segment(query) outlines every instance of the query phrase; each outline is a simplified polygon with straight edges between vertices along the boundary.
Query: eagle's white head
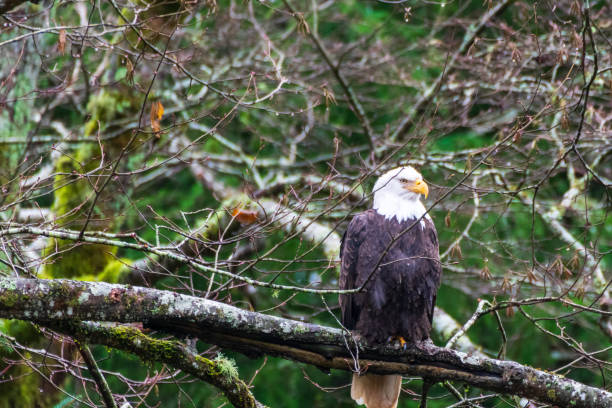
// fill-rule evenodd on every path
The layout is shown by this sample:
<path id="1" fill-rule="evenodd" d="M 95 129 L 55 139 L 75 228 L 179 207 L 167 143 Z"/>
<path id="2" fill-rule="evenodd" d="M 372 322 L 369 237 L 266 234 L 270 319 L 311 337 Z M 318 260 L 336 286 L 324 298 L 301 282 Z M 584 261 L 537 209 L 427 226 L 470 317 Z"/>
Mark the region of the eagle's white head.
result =
<path id="1" fill-rule="evenodd" d="M 374 198 L 373 207 L 379 214 L 383 215 L 388 219 L 396 217 L 399 222 L 411 219 L 417 219 L 423 216 L 426 211 L 420 200 L 420 195 L 428 196 L 428 186 L 423 180 L 422 176 L 417 170 L 410 166 L 406 166 L 396 168 L 387 172 L 380 177 L 375 184 L 373 191 Z"/>

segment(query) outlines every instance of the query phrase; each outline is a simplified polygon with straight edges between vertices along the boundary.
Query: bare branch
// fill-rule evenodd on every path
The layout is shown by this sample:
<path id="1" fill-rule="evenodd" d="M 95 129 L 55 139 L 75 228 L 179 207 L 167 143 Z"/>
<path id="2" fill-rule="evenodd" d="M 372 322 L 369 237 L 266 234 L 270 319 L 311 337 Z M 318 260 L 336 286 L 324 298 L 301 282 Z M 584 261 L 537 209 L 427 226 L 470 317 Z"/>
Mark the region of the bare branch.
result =
<path id="1" fill-rule="evenodd" d="M 104 401 L 107 408 L 116 408 L 117 406 L 110 389 L 106 380 L 100 371 L 95 359 L 87 345 L 76 340 L 76 345 L 98 387 L 98 389 Z"/>

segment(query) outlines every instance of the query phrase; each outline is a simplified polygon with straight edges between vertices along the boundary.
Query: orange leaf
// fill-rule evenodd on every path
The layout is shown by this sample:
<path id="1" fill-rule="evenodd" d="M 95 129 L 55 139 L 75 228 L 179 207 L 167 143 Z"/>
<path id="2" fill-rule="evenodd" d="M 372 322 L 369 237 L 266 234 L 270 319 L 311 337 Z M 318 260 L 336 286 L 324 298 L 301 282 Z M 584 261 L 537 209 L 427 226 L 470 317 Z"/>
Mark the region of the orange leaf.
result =
<path id="1" fill-rule="evenodd" d="M 157 105 L 158 107 L 157 112 L 158 116 L 157 117 L 160 121 L 162 117 L 164 112 L 164 108 L 160 100 L 159 102 L 158 100 Z"/>
<path id="2" fill-rule="evenodd" d="M 246 224 L 247 225 L 255 223 L 258 219 L 258 215 L 257 211 L 251 210 L 246 210 L 238 207 L 233 209 L 232 216 L 236 219 L 242 224 Z"/>
<path id="3" fill-rule="evenodd" d="M 446 215 L 444 219 L 444 220 L 446 227 L 450 227 L 451 223 L 451 221 L 450 210 Z"/>
<path id="4" fill-rule="evenodd" d="M 160 122 L 164 112 L 163 104 L 159 101 L 152 103 L 150 115 L 151 125 L 152 130 L 156 133 L 159 133 L 161 129 Z"/>
<path id="5" fill-rule="evenodd" d="M 60 29 L 59 34 L 57 48 L 59 53 L 63 54 L 65 53 L 66 39 L 66 30 L 64 29 Z"/>

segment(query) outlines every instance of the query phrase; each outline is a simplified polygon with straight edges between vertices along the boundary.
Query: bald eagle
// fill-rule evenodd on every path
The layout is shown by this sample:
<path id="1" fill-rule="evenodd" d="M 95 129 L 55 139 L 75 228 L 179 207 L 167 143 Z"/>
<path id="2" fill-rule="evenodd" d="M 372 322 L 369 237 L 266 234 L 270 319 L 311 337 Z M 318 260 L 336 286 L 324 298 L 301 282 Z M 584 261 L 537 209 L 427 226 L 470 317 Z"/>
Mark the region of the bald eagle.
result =
<path id="1" fill-rule="evenodd" d="M 436 229 L 420 200 L 420 195 L 428 196 L 428 188 L 420 173 L 410 166 L 393 169 L 381 176 L 374 185 L 373 208 L 355 216 L 350 222 L 342 240 L 340 289 L 354 289 L 366 284 L 362 292 L 340 295 L 339 301 L 341 309 L 343 326 L 360 334 L 371 344 L 382 344 L 391 340 L 398 341 L 403 345 L 412 344 L 429 338 L 436 296 L 441 278 L 441 267 Z M 364 404 L 369 408 L 396 408 L 401 388 L 401 375 L 382 376 L 371 374 L 360 375 L 354 372 L 350 396 L 359 404 Z"/>

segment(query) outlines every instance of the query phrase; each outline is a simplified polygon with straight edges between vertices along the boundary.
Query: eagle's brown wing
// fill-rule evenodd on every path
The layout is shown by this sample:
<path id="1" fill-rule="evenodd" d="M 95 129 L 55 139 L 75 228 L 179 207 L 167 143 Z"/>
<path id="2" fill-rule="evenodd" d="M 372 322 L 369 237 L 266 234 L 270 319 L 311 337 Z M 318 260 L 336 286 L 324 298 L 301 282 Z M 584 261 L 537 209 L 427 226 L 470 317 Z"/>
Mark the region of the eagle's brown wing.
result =
<path id="1" fill-rule="evenodd" d="M 355 284 L 358 278 L 357 266 L 359 257 L 359 248 L 365 237 L 369 211 L 354 216 L 349 224 L 343 236 L 340 249 L 341 263 L 341 269 L 339 283 L 340 290 L 355 289 Z M 339 295 L 339 301 L 341 312 L 341 320 L 343 325 L 348 329 L 354 329 L 360 312 L 360 305 L 357 299 L 362 296 L 348 295 Z"/>

